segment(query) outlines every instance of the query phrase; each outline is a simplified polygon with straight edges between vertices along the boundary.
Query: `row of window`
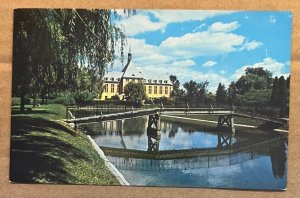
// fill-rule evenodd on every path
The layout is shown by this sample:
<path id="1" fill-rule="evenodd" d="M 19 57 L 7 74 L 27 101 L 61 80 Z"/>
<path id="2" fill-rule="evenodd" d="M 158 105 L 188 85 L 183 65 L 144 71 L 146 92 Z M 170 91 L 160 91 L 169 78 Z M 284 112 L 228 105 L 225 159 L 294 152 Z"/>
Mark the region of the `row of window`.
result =
<path id="1" fill-rule="evenodd" d="M 153 86 L 154 89 L 153 91 L 154 91 L 153 93 L 156 94 L 158 93 L 158 86 Z M 168 86 L 165 86 L 164 93 L 165 94 L 169 94 L 169 90 Z M 148 86 L 148 94 L 152 94 L 152 87 L 152 86 Z M 163 86 L 159 86 L 159 94 L 163 94 Z M 147 89 L 145 85 L 145 89 L 147 93 Z"/>
<path id="2" fill-rule="evenodd" d="M 161 84 L 164 82 L 166 84 L 169 82 L 166 80 L 162 81 L 164 80 L 155 80 L 147 79 L 149 80 L 144 79 L 143 82 L 146 83 L 146 82 L 151 83 L 155 83 L 159 82 Z"/>
<path id="3" fill-rule="evenodd" d="M 116 93 L 119 93 L 120 87 L 120 85 L 110 84 L 111 88 L 110 86 L 111 89 L 110 90 L 111 93 L 115 93 L 115 87 L 116 89 Z M 104 92 L 106 92 L 107 94 L 108 90 L 108 84 L 104 84 Z"/>
<path id="4" fill-rule="evenodd" d="M 155 83 L 159 82 L 160 84 L 164 83 L 166 84 L 169 82 L 166 80 L 155 80 L 147 79 L 149 80 L 144 79 L 143 82 L 146 83 L 146 82 L 151 83 Z M 111 77 L 112 78 L 105 77 L 104 80 L 106 81 L 110 80 L 111 81 L 118 81 L 119 83 L 120 79 L 121 78 L 117 78 Z M 136 82 L 140 81 L 140 82 L 142 81 L 137 79 L 135 80 L 136 79 L 131 79 L 132 82 L 133 80 L 133 82 L 137 81 Z M 129 82 L 130 81 L 130 79 L 127 79 L 126 78 L 126 82 Z"/>
<path id="5" fill-rule="evenodd" d="M 119 81 L 120 81 L 120 78 L 116 78 L 116 80 L 113 76 L 112 78 L 105 77 L 104 80 L 106 81 L 110 80 L 111 81 L 116 81 L 114 80 Z"/>

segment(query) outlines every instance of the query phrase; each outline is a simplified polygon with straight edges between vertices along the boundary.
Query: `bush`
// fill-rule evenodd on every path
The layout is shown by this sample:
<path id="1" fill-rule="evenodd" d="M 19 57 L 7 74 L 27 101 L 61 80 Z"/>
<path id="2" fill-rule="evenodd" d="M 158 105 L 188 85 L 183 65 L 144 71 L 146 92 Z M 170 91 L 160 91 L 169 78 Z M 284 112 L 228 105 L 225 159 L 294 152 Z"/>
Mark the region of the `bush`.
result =
<path id="1" fill-rule="evenodd" d="M 120 100 L 120 97 L 117 95 L 115 95 L 111 97 L 110 100 Z"/>
<path id="2" fill-rule="evenodd" d="M 75 98 L 71 97 L 65 96 L 67 97 L 59 97 L 51 101 L 54 103 L 59 104 L 61 104 L 67 106 L 74 105 L 76 104 L 74 99 Z"/>
<path id="3" fill-rule="evenodd" d="M 61 104 L 66 106 L 75 105 L 76 103 L 74 98 L 74 94 L 70 92 L 63 92 L 59 94 L 58 94 L 55 99 L 48 100 L 48 103 L 52 103 Z"/>
<path id="4" fill-rule="evenodd" d="M 11 105 L 14 106 L 20 105 L 21 102 L 19 97 L 12 97 L 12 101 Z"/>
<path id="5" fill-rule="evenodd" d="M 77 93 L 76 92 L 75 98 L 74 96 L 76 103 L 77 104 L 78 104 L 82 105 L 90 103 L 94 100 L 95 96 L 95 95 L 90 93 L 89 91 L 85 91 Z"/>

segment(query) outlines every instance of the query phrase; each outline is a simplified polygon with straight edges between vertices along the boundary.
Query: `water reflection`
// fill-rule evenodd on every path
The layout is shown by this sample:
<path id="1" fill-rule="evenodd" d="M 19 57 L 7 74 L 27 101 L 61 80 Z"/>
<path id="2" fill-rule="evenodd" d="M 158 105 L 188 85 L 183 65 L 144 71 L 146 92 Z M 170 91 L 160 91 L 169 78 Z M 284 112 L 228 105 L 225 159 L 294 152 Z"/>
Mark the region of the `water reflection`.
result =
<path id="1" fill-rule="evenodd" d="M 287 155 L 286 151 L 287 149 L 287 145 L 286 141 L 281 141 L 274 144 L 270 145 L 269 149 L 270 151 L 270 157 L 272 165 L 272 169 L 274 177 L 276 178 L 280 178 L 282 179 L 286 173 L 286 167 Z"/>
<path id="2" fill-rule="evenodd" d="M 278 135 L 251 135 L 237 132 L 234 137 L 231 133 L 219 132 L 207 132 L 196 126 L 185 125 L 173 122 L 161 121 L 160 125 L 161 133 L 159 136 L 152 135 L 151 137 L 147 136 L 147 128 L 148 118 L 135 118 L 133 119 L 121 120 L 111 122 L 87 124 L 81 127 L 93 134 L 93 138 L 106 154 L 109 160 L 116 166 L 129 182 L 134 185 L 170 186 L 219 187 L 226 188 L 281 189 L 285 188 L 286 180 L 287 143 L 285 139 Z"/>

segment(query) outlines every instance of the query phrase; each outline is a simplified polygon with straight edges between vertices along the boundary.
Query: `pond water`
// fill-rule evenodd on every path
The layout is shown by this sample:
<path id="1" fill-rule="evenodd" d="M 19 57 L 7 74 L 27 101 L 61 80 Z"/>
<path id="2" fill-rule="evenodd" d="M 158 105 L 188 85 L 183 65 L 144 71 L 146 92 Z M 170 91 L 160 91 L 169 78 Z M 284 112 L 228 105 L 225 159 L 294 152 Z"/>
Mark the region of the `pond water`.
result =
<path id="1" fill-rule="evenodd" d="M 247 189 L 286 189 L 287 165 L 287 140 L 277 134 L 257 134 L 253 135 L 237 131 L 235 135 L 224 131 L 214 132 L 203 131 L 200 126 L 194 126 L 167 121 L 162 119 L 160 123 L 161 129 L 161 136 L 149 138 L 147 135 L 147 129 L 148 121 L 147 117 L 129 119 L 87 124 L 80 126 L 89 133 L 90 133 L 97 144 L 104 152 L 111 163 L 123 174 L 125 178 L 131 185 L 146 186 L 192 187 L 224 188 Z"/>

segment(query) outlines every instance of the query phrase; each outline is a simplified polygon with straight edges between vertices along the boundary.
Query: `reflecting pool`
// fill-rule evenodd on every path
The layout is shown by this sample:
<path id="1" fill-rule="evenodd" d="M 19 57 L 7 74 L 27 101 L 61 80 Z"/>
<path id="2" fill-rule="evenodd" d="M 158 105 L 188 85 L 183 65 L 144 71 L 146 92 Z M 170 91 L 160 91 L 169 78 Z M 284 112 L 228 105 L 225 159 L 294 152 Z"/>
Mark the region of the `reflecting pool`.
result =
<path id="1" fill-rule="evenodd" d="M 97 144 L 104 152 L 109 160 L 124 176 L 131 185 L 146 186 L 196 187 L 250 189 L 285 189 L 287 173 L 286 167 L 287 157 L 287 140 L 280 135 L 272 133 L 252 134 L 237 131 L 234 135 L 228 132 L 221 131 L 217 132 L 211 132 L 203 131 L 200 126 L 196 126 L 167 121 L 162 119 L 160 123 L 161 132 L 159 137 L 151 137 L 147 136 L 148 117 L 135 118 L 97 123 L 83 124 L 81 128 L 90 133 Z"/>

